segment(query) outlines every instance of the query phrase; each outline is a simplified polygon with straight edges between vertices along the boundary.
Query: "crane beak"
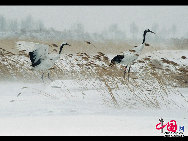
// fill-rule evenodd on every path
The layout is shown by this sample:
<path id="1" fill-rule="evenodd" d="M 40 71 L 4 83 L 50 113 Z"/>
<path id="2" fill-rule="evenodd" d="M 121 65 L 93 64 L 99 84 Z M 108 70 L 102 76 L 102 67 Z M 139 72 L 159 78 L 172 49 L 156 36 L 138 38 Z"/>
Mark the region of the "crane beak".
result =
<path id="1" fill-rule="evenodd" d="M 152 31 L 149 29 L 148 28 L 148 32 L 150 32 L 156 34 L 156 33 Z"/>
<path id="2" fill-rule="evenodd" d="M 70 44 L 66 43 L 66 45 L 71 46 Z"/>
<path id="3" fill-rule="evenodd" d="M 151 31 L 149 32 L 156 34 L 155 32 Z"/>

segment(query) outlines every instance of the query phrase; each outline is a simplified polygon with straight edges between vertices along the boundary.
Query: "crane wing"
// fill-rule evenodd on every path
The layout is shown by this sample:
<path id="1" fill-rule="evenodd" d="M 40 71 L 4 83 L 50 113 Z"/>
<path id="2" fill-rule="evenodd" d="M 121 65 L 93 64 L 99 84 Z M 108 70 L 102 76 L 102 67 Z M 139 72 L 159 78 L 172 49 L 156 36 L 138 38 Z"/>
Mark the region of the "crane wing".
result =
<path id="1" fill-rule="evenodd" d="M 16 46 L 18 50 L 23 51 L 23 50 L 27 53 L 29 54 L 31 62 L 32 62 L 32 66 L 34 67 L 38 65 L 44 60 L 45 60 L 46 57 L 47 59 L 49 46 L 47 45 L 37 43 L 24 41 L 18 41 L 17 43 L 16 41 Z"/>
<path id="2" fill-rule="evenodd" d="M 36 50 L 32 52 L 29 52 L 30 59 L 32 63 L 33 68 L 34 67 L 38 66 L 41 62 L 41 60 L 42 59 L 38 58 L 37 51 Z"/>
<path id="3" fill-rule="evenodd" d="M 36 48 L 37 49 L 31 52 L 29 52 L 30 59 L 32 63 L 33 68 L 34 67 L 38 65 L 44 60 L 47 58 L 48 54 L 48 45 L 38 44 L 35 46 Z"/>
<path id="4" fill-rule="evenodd" d="M 114 57 L 111 61 L 112 64 L 119 63 L 121 62 L 124 57 L 124 55 L 118 55 Z"/>
<path id="5" fill-rule="evenodd" d="M 39 43 L 29 42 L 23 41 L 20 41 L 16 42 L 16 47 L 19 51 L 23 51 L 23 50 L 27 53 L 31 52 L 35 50 L 36 50 L 36 46 L 34 46 L 38 44 Z"/>
<path id="6" fill-rule="evenodd" d="M 37 49 L 31 52 L 29 52 L 30 59 L 33 64 L 37 63 L 40 59 L 40 63 L 41 61 L 46 59 L 48 55 L 48 46 L 47 45 L 37 44 L 39 45 L 35 45 L 36 48 Z"/>
<path id="7" fill-rule="evenodd" d="M 41 56 L 46 56 L 48 54 L 48 50 L 49 46 L 47 45 L 37 43 L 24 41 L 18 41 L 17 43 L 16 41 L 16 46 L 19 51 L 23 51 L 23 50 L 27 53 L 32 52 L 37 50 L 37 53 Z"/>
<path id="8" fill-rule="evenodd" d="M 36 50 L 35 49 L 37 58 L 40 57 L 38 58 L 44 59 L 48 56 L 48 52 L 49 46 L 47 45 L 42 44 L 39 44 L 35 45 L 37 49 Z"/>

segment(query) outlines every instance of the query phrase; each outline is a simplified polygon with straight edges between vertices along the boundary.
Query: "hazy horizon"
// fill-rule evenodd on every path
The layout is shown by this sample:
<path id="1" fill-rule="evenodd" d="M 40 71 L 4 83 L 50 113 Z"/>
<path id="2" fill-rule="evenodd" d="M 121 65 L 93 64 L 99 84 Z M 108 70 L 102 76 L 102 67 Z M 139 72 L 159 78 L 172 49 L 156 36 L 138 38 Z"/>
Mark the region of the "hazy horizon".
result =
<path id="1" fill-rule="evenodd" d="M 52 27 L 57 30 L 63 31 L 65 29 L 70 29 L 72 25 L 76 23 L 80 23 L 84 25 L 85 31 L 90 32 L 88 33 L 100 32 L 108 29 L 109 26 L 113 24 L 117 24 L 120 30 L 130 32 L 130 23 L 135 22 L 139 29 L 139 33 L 144 31 L 143 30 L 147 28 L 151 28 L 154 24 L 158 24 L 159 28 L 166 30 L 170 29 L 174 24 L 177 28 L 176 37 L 188 36 L 188 15 L 187 17 L 188 10 L 188 6 L 0 6 L 0 15 L 2 15 L 9 19 L 16 19 L 20 20 L 26 16 L 30 15 L 37 20 L 41 20 L 44 24 L 48 28 Z"/>

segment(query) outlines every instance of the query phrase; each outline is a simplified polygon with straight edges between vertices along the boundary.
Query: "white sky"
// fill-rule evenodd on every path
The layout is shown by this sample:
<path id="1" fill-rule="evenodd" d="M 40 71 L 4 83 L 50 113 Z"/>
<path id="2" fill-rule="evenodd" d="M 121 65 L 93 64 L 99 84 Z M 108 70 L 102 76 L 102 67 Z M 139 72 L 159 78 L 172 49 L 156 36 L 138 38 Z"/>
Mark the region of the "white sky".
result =
<path id="1" fill-rule="evenodd" d="M 34 19 L 43 21 L 47 27 L 53 27 L 58 30 L 61 30 L 70 28 L 72 24 L 76 23 L 80 23 L 84 24 L 86 31 L 91 32 L 99 32 L 105 29 L 110 25 L 116 23 L 118 24 L 121 30 L 129 31 L 130 23 L 134 21 L 142 32 L 146 28 L 151 28 L 153 23 L 158 23 L 160 28 L 164 27 L 168 29 L 174 24 L 177 26 L 178 32 L 178 36 L 182 36 L 188 33 L 188 6 L 78 6 L 74 6 L 0 6 L 0 14 L 5 16 L 10 19 L 15 18 L 20 19 L 28 15 L 32 15 Z"/>

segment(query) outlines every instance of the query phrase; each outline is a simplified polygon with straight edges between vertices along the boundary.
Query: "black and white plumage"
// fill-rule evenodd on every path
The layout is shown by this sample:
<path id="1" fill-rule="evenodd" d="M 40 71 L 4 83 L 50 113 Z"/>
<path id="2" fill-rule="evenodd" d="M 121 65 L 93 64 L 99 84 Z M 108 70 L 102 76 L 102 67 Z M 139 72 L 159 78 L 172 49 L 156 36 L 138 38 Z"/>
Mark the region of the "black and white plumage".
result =
<path id="1" fill-rule="evenodd" d="M 53 66 L 56 60 L 57 61 L 60 57 L 60 55 L 64 46 L 67 45 L 69 45 L 70 47 L 70 45 L 66 43 L 62 43 L 62 45 L 60 47 L 59 53 L 57 54 L 49 54 L 48 51 L 48 47 L 50 46 L 44 45 L 43 45 L 39 47 L 35 50 L 31 52 L 29 52 L 30 59 L 32 64 L 32 67 L 36 70 L 47 70 L 53 67 Z"/>
<path id="2" fill-rule="evenodd" d="M 49 54 L 48 51 L 49 46 L 45 45 L 41 46 L 32 52 L 29 52 L 30 59 L 32 64 L 31 66 L 32 66 L 34 70 L 42 70 L 42 71 L 51 69 L 54 65 L 56 61 L 60 58 L 60 55 L 64 46 L 66 45 L 71 46 L 70 44 L 63 42 L 61 46 L 60 47 L 59 53 L 57 54 Z M 49 74 L 48 72 L 48 77 L 51 81 Z M 43 81 L 43 76 L 44 74 L 43 72 L 42 79 Z"/>
<path id="3" fill-rule="evenodd" d="M 47 71 L 53 67 L 55 63 L 60 57 L 60 55 L 64 46 L 66 45 L 71 46 L 71 45 L 65 42 L 63 42 L 61 46 L 58 54 L 53 53 L 50 54 L 48 53 L 49 47 L 48 45 L 40 44 L 35 44 L 31 42 L 27 42 L 21 41 L 17 44 L 19 49 L 27 48 L 26 49 L 27 51 L 25 52 L 28 52 L 31 62 L 32 70 L 41 71 L 43 71 L 42 77 L 42 81 L 43 79 L 44 71 Z M 48 77 L 51 81 L 49 74 L 48 72 Z"/>
<path id="4" fill-rule="evenodd" d="M 141 45 L 139 46 L 135 46 L 135 48 L 134 49 L 123 52 L 123 55 L 118 55 L 114 57 L 111 61 L 110 67 L 111 66 L 113 66 L 115 64 L 119 64 L 126 65 L 124 73 L 124 78 L 127 71 L 128 66 L 129 67 L 128 74 L 130 73 L 130 70 L 131 66 L 135 60 L 137 60 L 145 45 L 145 41 L 146 35 L 148 32 L 156 34 L 154 32 L 148 29 L 144 31 L 143 37 L 143 41 Z M 129 75 L 128 76 L 129 79 Z"/>

